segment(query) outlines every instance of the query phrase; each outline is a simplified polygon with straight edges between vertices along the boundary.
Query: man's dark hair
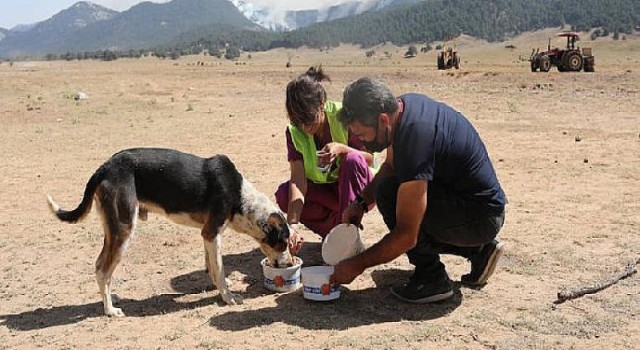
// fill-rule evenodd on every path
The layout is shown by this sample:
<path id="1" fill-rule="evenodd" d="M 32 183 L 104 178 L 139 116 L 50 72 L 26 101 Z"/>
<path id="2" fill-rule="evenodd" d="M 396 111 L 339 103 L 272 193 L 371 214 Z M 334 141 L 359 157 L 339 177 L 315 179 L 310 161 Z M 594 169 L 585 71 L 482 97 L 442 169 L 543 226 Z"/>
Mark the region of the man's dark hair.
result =
<path id="1" fill-rule="evenodd" d="M 347 86 L 343 95 L 343 102 L 342 110 L 339 117 L 342 124 L 347 126 L 355 121 L 357 121 L 364 126 L 375 126 L 377 122 L 379 114 L 384 113 L 390 114 L 396 111 L 399 106 L 397 101 L 390 90 L 381 82 L 368 77 L 363 77 Z"/>
<path id="2" fill-rule="evenodd" d="M 329 77 L 323 71 L 321 66 L 317 67 L 310 67 L 307 71 L 288 83 L 286 90 L 286 107 L 288 116 L 291 123 L 299 127 L 305 124 L 310 124 L 316 121 L 317 117 L 317 112 L 321 105 L 326 102 L 327 95 L 325 90 L 321 83 L 323 81 L 331 81 Z"/>

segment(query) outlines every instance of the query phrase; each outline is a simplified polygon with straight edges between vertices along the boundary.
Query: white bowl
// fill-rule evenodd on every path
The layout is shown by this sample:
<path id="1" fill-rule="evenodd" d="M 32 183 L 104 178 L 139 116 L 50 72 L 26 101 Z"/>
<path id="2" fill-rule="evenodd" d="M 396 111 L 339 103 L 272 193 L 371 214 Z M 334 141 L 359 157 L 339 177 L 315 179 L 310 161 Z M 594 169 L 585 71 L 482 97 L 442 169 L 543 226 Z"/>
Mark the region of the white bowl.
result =
<path id="1" fill-rule="evenodd" d="M 263 285 L 269 290 L 282 293 L 287 293 L 295 291 L 301 286 L 301 266 L 303 262 L 301 258 L 297 257 L 294 257 L 295 261 L 295 265 L 284 268 L 277 268 L 273 267 L 268 264 L 268 259 L 264 258 L 261 262 L 264 277 L 263 281 Z"/>
<path id="2" fill-rule="evenodd" d="M 305 299 L 316 301 L 330 301 L 339 298 L 340 294 L 340 285 L 329 285 L 329 277 L 334 273 L 334 266 L 311 266 L 302 268 L 301 273 L 302 273 L 303 295 Z"/>
<path id="3" fill-rule="evenodd" d="M 325 262 L 330 265 L 335 265 L 342 261 L 360 253 L 366 249 L 361 239 L 357 226 L 353 225 L 339 224 L 333 228 L 325 238 L 322 244 L 322 257 Z"/>

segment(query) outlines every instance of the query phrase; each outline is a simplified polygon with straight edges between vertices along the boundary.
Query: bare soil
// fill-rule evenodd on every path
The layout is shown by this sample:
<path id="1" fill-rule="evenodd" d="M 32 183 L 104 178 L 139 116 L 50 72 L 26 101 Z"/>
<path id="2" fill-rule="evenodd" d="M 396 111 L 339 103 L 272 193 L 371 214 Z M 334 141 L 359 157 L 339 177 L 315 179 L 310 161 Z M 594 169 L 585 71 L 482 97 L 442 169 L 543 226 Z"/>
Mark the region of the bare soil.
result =
<path id="1" fill-rule="evenodd" d="M 502 43 L 488 43 L 463 36 L 456 42 L 463 61 L 459 70 L 437 71 L 435 50 L 410 59 L 402 58 L 407 47 L 377 46 L 373 57 L 367 58 L 364 49 L 345 45 L 328 51 L 304 49 L 245 54 L 236 63 L 203 56 L 184 57 L 176 61 L 145 58 L 139 60 L 1 63 L 0 72 L 0 349 L 56 348 L 211 349 L 638 349 L 640 342 L 640 280 L 636 274 L 600 292 L 554 305 L 558 291 L 604 280 L 640 256 L 640 36 L 629 35 L 623 40 L 582 41 L 579 45 L 592 47 L 596 60 L 596 73 L 531 73 L 526 59 L 533 48 L 546 46 L 550 30 L 524 35 Z M 288 81 L 314 64 L 322 64 L 333 80 L 327 87 L 330 98 L 340 100 L 344 85 L 366 74 L 385 80 L 395 93 L 418 92 L 446 102 L 467 115 L 485 141 L 509 200 L 506 224 L 500 236 L 507 249 L 494 276 L 484 288 L 470 289 L 459 285 L 460 276 L 468 272 L 470 263 L 457 257 L 443 256 L 449 273 L 456 284 L 455 297 L 443 303 L 417 306 L 399 303 L 387 293 L 390 286 L 405 281 L 412 268 L 405 257 L 371 269 L 344 288 L 340 300 L 323 304 L 304 300 L 301 293 L 273 294 L 261 286 L 260 250 L 249 237 L 229 230 L 224 233 L 224 263 L 234 291 L 246 298 L 242 306 L 225 306 L 203 270 L 203 249 L 199 232 L 154 215 L 140 225 L 124 260 L 115 272 L 114 290 L 127 317 L 119 319 L 104 317 L 94 274 L 94 263 L 102 245 L 102 227 L 95 213 L 76 226 L 59 222 L 48 212 L 45 195 L 50 194 L 66 209 L 77 206 L 90 174 L 117 150 L 140 146 L 169 147 L 203 156 L 227 153 L 245 177 L 270 196 L 288 176 L 284 138 L 285 127 L 284 88 Z M 387 233 L 376 210 L 365 216 L 364 242 L 370 246 Z M 307 266 L 321 263 L 319 238 L 309 234 L 301 256 Z M 74 101 L 77 92 L 86 93 L 88 99 Z"/>

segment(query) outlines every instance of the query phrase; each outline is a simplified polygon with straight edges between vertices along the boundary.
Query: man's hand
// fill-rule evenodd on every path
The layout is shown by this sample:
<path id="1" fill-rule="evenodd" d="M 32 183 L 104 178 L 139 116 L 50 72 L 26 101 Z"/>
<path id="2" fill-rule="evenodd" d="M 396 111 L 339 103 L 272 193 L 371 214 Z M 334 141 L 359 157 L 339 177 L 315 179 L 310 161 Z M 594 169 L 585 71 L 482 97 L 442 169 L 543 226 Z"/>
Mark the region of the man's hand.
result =
<path id="1" fill-rule="evenodd" d="M 300 251 L 304 242 L 304 238 L 302 232 L 302 224 L 297 223 L 295 224 L 290 224 L 291 231 L 290 229 L 290 235 L 288 244 L 290 253 L 294 255 Z"/>
<path id="2" fill-rule="evenodd" d="M 330 277 L 330 284 L 346 284 L 350 283 L 358 276 L 364 272 L 364 268 L 362 268 L 351 260 L 349 259 L 340 262 L 334 266 L 334 273 Z"/>
<path id="3" fill-rule="evenodd" d="M 351 202 L 343 212 L 342 217 L 342 223 L 347 224 L 355 224 L 358 228 L 363 229 L 361 222 L 364 214 L 364 210 L 358 203 L 354 201 L 355 202 Z"/>

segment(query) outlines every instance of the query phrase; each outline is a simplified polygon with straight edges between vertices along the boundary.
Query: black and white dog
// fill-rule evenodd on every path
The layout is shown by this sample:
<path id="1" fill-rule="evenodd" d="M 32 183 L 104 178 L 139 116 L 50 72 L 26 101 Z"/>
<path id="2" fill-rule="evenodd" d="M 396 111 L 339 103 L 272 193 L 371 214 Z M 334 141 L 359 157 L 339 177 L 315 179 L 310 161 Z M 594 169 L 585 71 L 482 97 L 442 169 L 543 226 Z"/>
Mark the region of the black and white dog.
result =
<path id="1" fill-rule="evenodd" d="M 96 279 L 102 296 L 105 315 L 123 317 L 122 310 L 113 306 L 110 285 L 113 272 L 120 261 L 134 232 L 138 218 L 146 221 L 148 212 L 155 212 L 168 216 L 173 222 L 201 229 L 205 250 L 205 262 L 210 276 L 226 304 L 242 304 L 242 298 L 230 292 L 225 276 L 221 251 L 221 235 L 228 224 L 235 231 L 247 234 L 256 240 L 272 265 L 292 263 L 292 257 L 288 248 L 290 229 L 282 212 L 276 205 L 244 179 L 229 158 L 223 155 L 217 155 L 206 159 L 174 150 L 154 148 L 135 148 L 118 152 L 97 169 L 87 183 L 82 201 L 76 209 L 69 211 L 61 209 L 52 198 L 48 196 L 49 207 L 60 220 L 71 223 L 80 222 L 90 211 L 95 199 L 104 227 L 104 246 L 96 261 Z"/>

